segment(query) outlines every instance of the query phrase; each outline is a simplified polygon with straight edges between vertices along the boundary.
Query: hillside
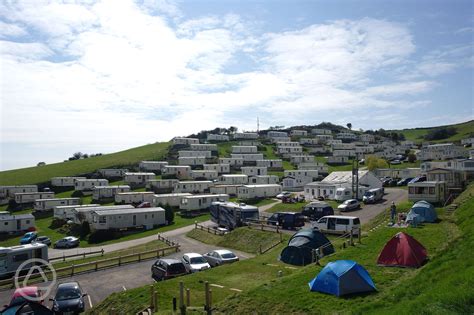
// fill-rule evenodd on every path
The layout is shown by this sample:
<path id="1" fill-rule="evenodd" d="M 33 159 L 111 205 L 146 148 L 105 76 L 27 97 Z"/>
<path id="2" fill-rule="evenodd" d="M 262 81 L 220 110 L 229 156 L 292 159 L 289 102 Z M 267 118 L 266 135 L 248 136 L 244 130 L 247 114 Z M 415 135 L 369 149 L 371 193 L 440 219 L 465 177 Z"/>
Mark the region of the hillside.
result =
<path id="1" fill-rule="evenodd" d="M 401 133 L 405 136 L 406 140 L 410 140 L 414 141 L 418 143 L 425 141 L 424 138 L 430 131 L 441 128 L 447 128 L 452 127 L 456 128 L 457 133 L 450 137 L 445 139 L 433 141 L 431 142 L 457 142 L 464 138 L 466 138 L 473 134 L 474 134 L 474 119 L 463 123 L 450 125 L 433 127 L 427 128 L 418 128 L 398 130 L 387 130 L 390 132 L 396 132 Z"/>
<path id="2" fill-rule="evenodd" d="M 48 181 L 53 177 L 58 176 L 70 176 L 91 173 L 100 168 L 121 167 L 127 167 L 138 164 L 141 160 L 158 160 L 166 156 L 170 142 L 164 142 L 141 146 L 123 151 L 85 159 L 63 162 L 37 167 L 32 167 L 0 172 L 0 185 L 13 185 L 36 184 L 44 183 Z"/>

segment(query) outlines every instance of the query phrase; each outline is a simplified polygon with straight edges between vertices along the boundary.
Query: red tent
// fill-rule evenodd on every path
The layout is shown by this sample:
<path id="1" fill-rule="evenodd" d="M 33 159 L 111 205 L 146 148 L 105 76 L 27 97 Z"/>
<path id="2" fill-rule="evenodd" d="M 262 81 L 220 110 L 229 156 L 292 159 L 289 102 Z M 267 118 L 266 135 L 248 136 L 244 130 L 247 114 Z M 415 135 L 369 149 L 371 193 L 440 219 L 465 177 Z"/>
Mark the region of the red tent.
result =
<path id="1" fill-rule="evenodd" d="M 388 241 L 378 257 L 377 263 L 380 265 L 389 266 L 412 267 L 417 268 L 423 265 L 427 258 L 427 251 L 418 241 L 409 235 L 399 231 L 392 239 Z"/>

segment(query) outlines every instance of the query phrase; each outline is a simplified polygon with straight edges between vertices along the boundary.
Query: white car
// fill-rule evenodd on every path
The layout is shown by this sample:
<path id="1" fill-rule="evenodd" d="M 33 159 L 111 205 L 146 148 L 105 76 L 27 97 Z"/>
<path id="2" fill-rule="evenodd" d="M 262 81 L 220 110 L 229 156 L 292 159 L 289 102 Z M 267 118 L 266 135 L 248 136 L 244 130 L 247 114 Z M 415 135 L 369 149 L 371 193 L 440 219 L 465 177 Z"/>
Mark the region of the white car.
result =
<path id="1" fill-rule="evenodd" d="M 222 250 L 214 250 L 203 255 L 212 267 L 220 266 L 221 265 L 231 263 L 238 261 L 239 261 L 239 258 L 232 252 L 228 250 L 220 249 Z"/>
<path id="2" fill-rule="evenodd" d="M 290 192 L 284 191 L 282 192 L 275 197 L 278 199 L 282 199 L 286 197 L 289 197 L 293 194 Z"/>
<path id="3" fill-rule="evenodd" d="M 210 264 L 207 261 L 201 254 L 195 253 L 187 253 L 183 255 L 182 261 L 186 268 L 188 272 L 192 273 L 205 270 L 211 268 Z"/>
<path id="4" fill-rule="evenodd" d="M 338 208 L 341 212 L 355 210 L 360 208 L 360 204 L 358 200 L 354 199 L 350 199 L 345 201 L 340 205 L 339 204 Z"/>

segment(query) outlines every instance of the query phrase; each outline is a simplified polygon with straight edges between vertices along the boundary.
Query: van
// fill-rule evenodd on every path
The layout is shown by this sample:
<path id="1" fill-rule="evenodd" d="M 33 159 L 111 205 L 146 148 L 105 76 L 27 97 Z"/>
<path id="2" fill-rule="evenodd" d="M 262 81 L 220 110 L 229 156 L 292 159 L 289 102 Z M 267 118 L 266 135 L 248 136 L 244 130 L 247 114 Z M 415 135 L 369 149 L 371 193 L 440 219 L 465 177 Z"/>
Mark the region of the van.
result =
<path id="1" fill-rule="evenodd" d="M 334 215 L 334 211 L 333 209 L 328 203 L 319 201 L 314 201 L 303 207 L 302 214 L 307 217 L 312 221 L 317 220 L 324 216 L 333 215 Z"/>
<path id="2" fill-rule="evenodd" d="M 371 189 L 366 192 L 363 197 L 363 202 L 367 204 L 370 203 L 374 203 L 382 199 L 383 198 L 384 190 L 381 188 L 374 188 L 376 189 Z"/>
<path id="3" fill-rule="evenodd" d="M 275 213 L 267 220 L 267 224 L 272 225 L 277 225 L 283 228 L 284 229 L 293 229 L 299 227 L 303 227 L 305 223 L 305 222 L 303 214 L 295 212 L 276 212 L 278 213 Z"/>
<path id="4" fill-rule="evenodd" d="M 349 232 L 353 230 L 355 234 L 359 233 L 361 226 L 359 217 L 346 216 L 334 215 L 329 216 L 325 216 L 316 221 L 312 223 L 313 228 L 318 228 L 322 233 L 343 234 Z"/>

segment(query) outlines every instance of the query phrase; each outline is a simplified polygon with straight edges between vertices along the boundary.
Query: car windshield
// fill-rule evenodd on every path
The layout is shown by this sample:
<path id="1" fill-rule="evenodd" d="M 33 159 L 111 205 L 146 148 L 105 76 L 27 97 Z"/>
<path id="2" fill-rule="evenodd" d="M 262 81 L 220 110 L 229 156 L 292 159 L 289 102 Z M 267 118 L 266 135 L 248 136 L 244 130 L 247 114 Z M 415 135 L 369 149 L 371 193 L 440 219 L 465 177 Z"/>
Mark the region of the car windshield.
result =
<path id="1" fill-rule="evenodd" d="M 221 255 L 223 257 L 221 258 L 228 259 L 235 258 L 236 256 L 232 253 L 225 253 Z"/>
<path id="2" fill-rule="evenodd" d="M 81 293 L 79 289 L 71 288 L 59 288 L 56 294 L 56 300 L 60 301 L 63 300 L 76 299 L 81 297 Z"/>
<path id="3" fill-rule="evenodd" d="M 207 261 L 202 257 L 194 257 L 190 258 L 190 263 L 193 264 L 200 264 L 207 263 Z"/>
<path id="4" fill-rule="evenodd" d="M 369 197 L 373 195 L 373 192 L 367 192 L 366 191 L 365 196 Z"/>

